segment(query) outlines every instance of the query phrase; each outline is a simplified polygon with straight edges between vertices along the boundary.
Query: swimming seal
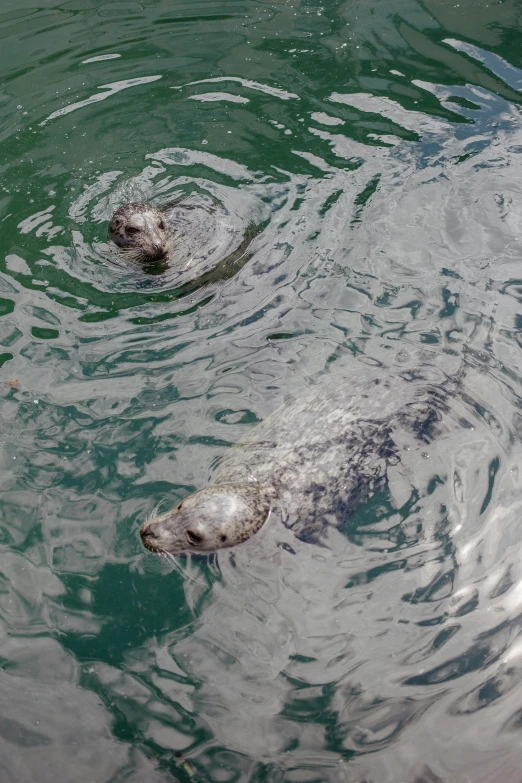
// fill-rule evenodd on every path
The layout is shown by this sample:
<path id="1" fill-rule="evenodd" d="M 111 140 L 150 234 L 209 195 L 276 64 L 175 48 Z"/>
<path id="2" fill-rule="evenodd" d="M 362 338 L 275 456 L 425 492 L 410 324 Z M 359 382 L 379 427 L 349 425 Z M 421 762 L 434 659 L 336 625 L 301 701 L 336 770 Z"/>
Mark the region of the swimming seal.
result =
<path id="1" fill-rule="evenodd" d="M 169 233 L 163 210 L 151 204 L 143 202 L 131 202 L 117 209 L 113 215 L 109 225 L 108 235 L 110 240 L 130 258 L 137 261 L 150 262 L 163 259 L 167 253 L 168 247 Z"/>
<path id="2" fill-rule="evenodd" d="M 357 371 L 357 377 L 330 382 L 307 394 L 299 401 L 278 409 L 235 445 L 222 460 L 212 485 L 185 498 L 176 508 L 146 520 L 140 531 L 144 546 L 152 552 L 175 555 L 192 552 L 208 552 L 240 544 L 260 530 L 273 510 L 278 510 L 285 525 L 303 540 L 319 541 L 328 524 L 341 527 L 354 512 L 385 484 L 391 466 L 401 467 L 408 451 L 412 452 L 408 459 L 420 460 L 414 446 L 429 444 L 437 435 L 449 392 L 447 385 L 429 382 L 420 374 L 403 373 L 389 376 L 362 369 Z"/>
<path id="3" fill-rule="evenodd" d="M 121 259 L 138 263 L 146 273 L 156 275 L 168 272 L 168 281 L 180 288 L 192 289 L 220 280 L 226 280 L 235 274 L 251 257 L 250 245 L 261 228 L 250 222 L 245 225 L 240 217 L 229 212 L 223 205 L 209 197 L 196 192 L 161 205 L 144 202 L 133 202 L 126 204 L 115 211 L 109 224 L 108 238 L 116 246 L 117 254 Z"/>

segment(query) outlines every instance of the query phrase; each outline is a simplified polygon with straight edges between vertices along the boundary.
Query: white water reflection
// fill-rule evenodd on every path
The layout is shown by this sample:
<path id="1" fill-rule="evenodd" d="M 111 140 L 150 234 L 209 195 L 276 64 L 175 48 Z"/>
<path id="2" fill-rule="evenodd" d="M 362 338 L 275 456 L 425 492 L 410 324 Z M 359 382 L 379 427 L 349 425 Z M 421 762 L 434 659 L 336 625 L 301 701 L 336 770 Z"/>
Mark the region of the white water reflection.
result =
<path id="1" fill-rule="evenodd" d="M 230 76 L 223 76 L 199 80 L 191 82 L 171 88 L 178 90 L 183 88 L 200 84 L 211 83 L 236 82 L 249 89 L 263 92 L 268 95 L 279 98 L 283 100 L 299 99 L 299 95 L 271 85 L 265 84 L 240 77 Z"/>
<path id="2" fill-rule="evenodd" d="M 208 93 L 202 93 L 189 96 L 189 99 L 204 102 L 211 102 L 228 101 L 233 103 L 246 104 L 250 100 L 245 97 L 223 92 L 210 92 Z"/>
<path id="3" fill-rule="evenodd" d="M 41 127 L 52 120 L 66 115 L 78 109 L 83 108 L 91 104 L 100 102 L 113 95 L 121 91 L 129 88 L 146 84 L 162 79 L 161 75 L 147 76 L 122 80 L 112 83 L 102 85 L 97 89 L 106 90 L 102 93 L 96 93 L 85 99 L 68 105 L 53 112 L 40 123 Z"/>
<path id="4" fill-rule="evenodd" d="M 378 114 L 396 123 L 403 128 L 416 131 L 420 134 L 428 133 L 435 134 L 440 138 L 441 134 L 447 135 L 451 130 L 451 125 L 432 116 L 428 116 L 423 112 L 410 111 L 403 108 L 398 102 L 388 98 L 362 93 L 341 94 L 334 91 L 327 99 L 333 102 L 352 106 L 364 112 Z"/>
<path id="5" fill-rule="evenodd" d="M 500 56 L 485 50 L 468 42 L 448 38 L 443 41 L 458 51 L 463 52 L 473 58 L 480 61 L 490 70 L 504 81 L 510 86 L 517 90 L 522 90 L 522 73 L 520 69 L 513 66 Z"/>

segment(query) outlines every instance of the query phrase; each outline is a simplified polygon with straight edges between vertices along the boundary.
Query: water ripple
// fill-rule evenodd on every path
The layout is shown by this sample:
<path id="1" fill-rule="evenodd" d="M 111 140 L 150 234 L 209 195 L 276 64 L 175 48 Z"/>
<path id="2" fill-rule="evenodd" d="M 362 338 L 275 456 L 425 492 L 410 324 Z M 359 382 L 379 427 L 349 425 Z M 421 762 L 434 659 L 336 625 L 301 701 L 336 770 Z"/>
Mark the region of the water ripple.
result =
<path id="1" fill-rule="evenodd" d="M 520 563 L 521 317 L 521 172 L 520 65 L 516 3 L 484 7 L 411 1 L 345 4 L 181 3 L 71 2 L 57 8 L 5 10 L 0 16 L 3 71 L 0 118 L 4 156 L 0 200 L 5 259 L 0 263 L 1 481 L 0 659 L 6 715 L 0 715 L 1 768 L 5 779 L 166 781 L 181 779 L 256 781 L 511 781 L 519 778 L 522 575 Z M 363 364 L 406 371 L 431 366 L 442 376 L 462 375 L 464 395 L 450 401 L 440 442 L 404 454 L 412 479 L 393 471 L 387 488 L 319 546 L 299 541 L 277 521 L 236 553 L 182 563 L 182 570 L 142 552 L 137 528 L 154 507 L 167 508 L 210 481 L 227 448 L 284 401 L 330 374 L 348 378 Z M 186 200 L 176 217 L 178 242 L 168 268 L 151 273 L 113 255 L 105 238 L 113 209 L 128 201 L 145 199 L 160 204 Z M 218 273 L 195 280 L 188 261 L 198 255 Z M 242 257 L 229 275 L 219 264 L 236 252 Z"/>

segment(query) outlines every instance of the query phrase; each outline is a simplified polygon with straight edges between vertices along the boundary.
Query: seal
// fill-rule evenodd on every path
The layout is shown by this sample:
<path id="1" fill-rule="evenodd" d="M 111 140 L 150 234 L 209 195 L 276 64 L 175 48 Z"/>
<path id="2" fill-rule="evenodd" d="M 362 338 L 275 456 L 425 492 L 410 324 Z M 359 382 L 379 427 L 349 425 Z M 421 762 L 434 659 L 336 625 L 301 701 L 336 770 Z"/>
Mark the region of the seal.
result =
<path id="1" fill-rule="evenodd" d="M 173 509 L 144 521 L 140 531 L 145 547 L 155 553 L 171 555 L 214 551 L 243 543 L 261 529 L 273 511 L 278 510 L 283 523 L 300 539 L 319 542 L 330 524 L 340 529 L 358 508 L 386 484 L 390 468 L 395 467 L 406 477 L 409 469 L 405 455 L 419 463 L 418 445 L 424 448 L 438 436 L 450 391 L 457 382 L 430 383 L 422 373 L 406 372 L 383 377 L 383 372 L 361 368 L 355 377 L 331 381 L 304 395 L 302 399 L 279 409 L 254 428 L 227 453 L 221 462 L 212 485 L 188 496 Z"/>
<path id="2" fill-rule="evenodd" d="M 141 262 L 151 262 L 161 260 L 166 256 L 168 249 L 169 232 L 163 211 L 159 208 L 151 204 L 143 202 L 131 202 L 117 209 L 113 215 L 109 225 L 108 237 L 128 257 Z"/>
<path id="3" fill-rule="evenodd" d="M 222 204 L 203 194 L 195 192 L 162 205 L 136 201 L 125 204 L 114 212 L 108 228 L 108 238 L 115 246 L 118 256 L 129 261 L 139 263 L 145 272 L 156 275 L 169 271 L 168 280 L 180 288 L 190 287 L 191 289 L 233 276 L 251 258 L 250 245 L 261 229 L 250 221 L 245 227 L 239 216 L 230 213 Z"/>

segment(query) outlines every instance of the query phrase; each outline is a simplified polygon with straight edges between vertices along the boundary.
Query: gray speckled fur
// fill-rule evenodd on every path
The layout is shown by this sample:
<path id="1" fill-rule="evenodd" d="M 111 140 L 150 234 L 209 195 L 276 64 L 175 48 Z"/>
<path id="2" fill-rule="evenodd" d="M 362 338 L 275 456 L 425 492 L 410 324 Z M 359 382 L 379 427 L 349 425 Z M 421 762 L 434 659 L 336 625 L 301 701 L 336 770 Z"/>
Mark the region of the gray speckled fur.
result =
<path id="1" fill-rule="evenodd" d="M 388 375 L 386 371 L 368 371 L 364 369 L 357 377 L 326 383 L 310 391 L 299 401 L 279 409 L 256 427 L 223 458 L 215 478 L 215 484 L 246 481 L 253 476 L 259 482 L 268 482 L 274 489 L 285 524 L 302 538 L 317 539 L 325 525 L 344 523 L 353 512 L 384 484 L 389 467 L 401 462 L 401 452 L 416 442 L 427 444 L 435 436 L 447 393 L 443 388 L 427 384 L 425 380 L 405 375 Z"/>
<path id="2" fill-rule="evenodd" d="M 174 510 L 148 521 L 142 528 L 145 544 L 148 531 L 154 532 L 156 552 L 164 548 L 173 554 L 232 546 L 246 539 L 243 528 L 247 528 L 250 535 L 262 526 L 267 517 L 267 500 L 271 509 L 279 511 L 283 521 L 298 537 L 318 541 L 327 524 L 338 525 L 346 521 L 353 512 L 385 483 L 390 466 L 400 465 L 402 454 L 416 445 L 428 444 L 437 434 L 452 383 L 437 384 L 407 373 L 390 375 L 387 371 L 362 368 L 356 376 L 321 384 L 305 394 L 299 401 L 282 407 L 257 426 L 223 457 L 212 486 L 189 497 L 190 504 L 181 515 Z M 207 540 L 205 546 L 186 546 L 185 531 L 194 524 Z M 217 490 L 228 500 L 215 516 L 204 505 Z M 245 519 L 234 505 L 235 488 L 240 489 L 242 502 L 251 502 Z M 216 525 L 227 534 L 226 542 L 220 543 L 214 531 Z"/>
<path id="3" fill-rule="evenodd" d="M 139 261 L 152 261 L 163 258 L 168 249 L 169 233 L 162 210 L 151 204 L 143 202 L 132 202 L 120 207 L 113 215 L 109 227 L 108 236 L 120 250 Z M 138 233 L 128 234 L 129 228 Z"/>

